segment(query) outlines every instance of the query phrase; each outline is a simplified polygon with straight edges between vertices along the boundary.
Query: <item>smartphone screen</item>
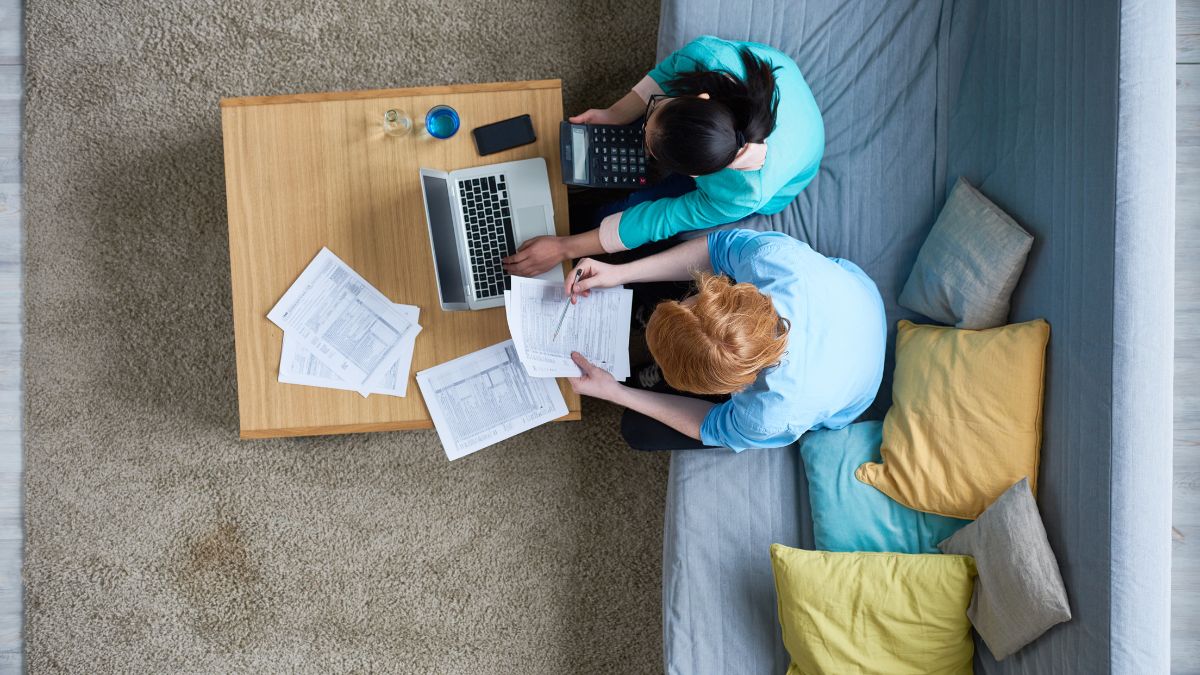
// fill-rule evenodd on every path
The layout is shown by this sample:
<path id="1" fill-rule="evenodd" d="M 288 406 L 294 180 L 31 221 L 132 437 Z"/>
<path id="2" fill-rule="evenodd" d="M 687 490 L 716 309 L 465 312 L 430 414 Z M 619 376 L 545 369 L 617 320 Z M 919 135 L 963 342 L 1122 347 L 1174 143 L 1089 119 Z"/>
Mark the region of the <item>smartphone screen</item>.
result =
<path id="1" fill-rule="evenodd" d="M 473 132 L 479 154 L 484 155 L 492 154 L 516 147 L 534 142 L 536 138 L 529 115 L 523 115 L 476 128 Z"/>

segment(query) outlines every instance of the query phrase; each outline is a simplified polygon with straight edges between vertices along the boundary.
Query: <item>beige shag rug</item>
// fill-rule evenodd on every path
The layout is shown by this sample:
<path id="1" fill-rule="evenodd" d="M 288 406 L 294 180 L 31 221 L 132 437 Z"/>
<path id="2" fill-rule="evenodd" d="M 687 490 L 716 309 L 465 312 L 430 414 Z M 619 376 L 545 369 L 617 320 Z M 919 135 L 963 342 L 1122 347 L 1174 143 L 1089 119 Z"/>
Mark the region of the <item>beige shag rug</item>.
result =
<path id="1" fill-rule="evenodd" d="M 588 401 L 583 423 L 546 426 L 455 463 L 447 462 L 432 431 L 258 442 L 239 442 L 218 98 L 227 96 L 561 77 L 569 112 L 615 100 L 653 64 L 658 3 L 646 2 L 303 0 L 27 0 L 26 185 L 26 645 L 30 672 L 179 672 L 648 673 L 661 671 L 660 558 L 666 458 L 626 450 L 616 431 L 618 410 Z"/>

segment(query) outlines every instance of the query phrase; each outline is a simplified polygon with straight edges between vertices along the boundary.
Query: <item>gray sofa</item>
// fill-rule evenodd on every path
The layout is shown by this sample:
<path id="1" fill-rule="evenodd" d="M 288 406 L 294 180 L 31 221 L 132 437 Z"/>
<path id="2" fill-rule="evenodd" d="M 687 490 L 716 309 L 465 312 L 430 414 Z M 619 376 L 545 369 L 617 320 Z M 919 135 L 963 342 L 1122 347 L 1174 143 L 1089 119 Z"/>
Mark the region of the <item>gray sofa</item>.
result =
<path id="1" fill-rule="evenodd" d="M 828 147 L 820 175 L 783 214 L 752 220 L 752 227 L 788 232 L 823 253 L 852 259 L 877 280 L 891 319 L 923 320 L 894 302 L 951 184 L 961 174 L 1038 236 L 1013 304 L 1013 322 L 1044 316 L 1051 324 L 1039 504 L 1069 592 L 1074 618 L 1000 664 L 977 642 L 976 671 L 1012 673 L 1157 673 L 1169 670 L 1169 635 L 1174 175 L 1174 3 L 1109 0 L 890 0 L 886 3 L 863 0 L 663 0 L 658 50 L 661 57 L 702 33 L 769 43 L 791 54 L 806 75 L 825 116 Z M 672 456 L 665 531 L 663 597 L 665 666 L 668 673 L 784 673 L 788 664 L 776 619 L 768 544 L 812 546 L 805 478 L 796 447 L 736 454 L 722 450 L 679 451 Z M 869 418 L 881 418 L 889 405 L 891 380 L 886 378 Z"/>

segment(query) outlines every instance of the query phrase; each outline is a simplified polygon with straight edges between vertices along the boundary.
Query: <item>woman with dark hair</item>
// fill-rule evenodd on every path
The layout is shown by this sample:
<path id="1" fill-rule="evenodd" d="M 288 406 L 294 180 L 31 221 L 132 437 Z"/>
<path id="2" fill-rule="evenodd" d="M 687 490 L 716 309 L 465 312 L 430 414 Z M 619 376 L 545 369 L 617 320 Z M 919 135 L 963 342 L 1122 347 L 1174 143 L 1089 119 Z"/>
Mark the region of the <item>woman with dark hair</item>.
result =
<path id="1" fill-rule="evenodd" d="M 783 210 L 815 177 L 824 148 L 824 130 L 820 112 L 809 88 L 794 61 L 780 51 L 765 45 L 706 36 L 696 39 L 664 60 L 626 95 L 607 109 L 591 109 L 569 120 L 574 123 L 625 125 L 644 116 L 646 154 L 662 169 L 673 173 L 657 185 L 641 190 L 616 205 L 597 228 L 566 237 L 545 236 L 530 240 L 504 262 L 508 273 L 534 277 L 567 259 L 631 249 L 681 233 L 731 223 L 756 213 L 773 214 Z"/>

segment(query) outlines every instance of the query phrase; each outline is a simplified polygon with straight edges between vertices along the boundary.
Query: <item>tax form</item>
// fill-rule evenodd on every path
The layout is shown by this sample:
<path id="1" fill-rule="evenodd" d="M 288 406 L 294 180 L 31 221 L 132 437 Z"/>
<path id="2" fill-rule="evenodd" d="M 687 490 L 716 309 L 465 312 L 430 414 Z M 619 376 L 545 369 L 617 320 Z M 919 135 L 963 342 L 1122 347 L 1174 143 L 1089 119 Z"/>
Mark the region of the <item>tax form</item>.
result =
<path id="1" fill-rule="evenodd" d="M 571 358 L 571 352 L 577 351 L 593 364 L 613 374 L 616 379 L 623 381 L 630 376 L 629 351 L 629 335 L 632 306 L 632 291 L 623 287 L 592 289 L 588 297 L 579 297 L 578 302 L 567 309 L 557 339 L 554 333 L 568 299 L 562 283 L 512 276 L 511 290 L 505 292 L 506 316 L 511 334 L 523 364 L 532 377 L 577 377 L 582 374 Z"/>
<path id="2" fill-rule="evenodd" d="M 413 333 L 415 324 L 404 317 L 383 294 L 368 283 L 327 248 L 322 249 L 266 317 L 295 338 L 338 377 L 364 395 L 370 393 L 371 387 L 382 381 Z"/>
<path id="3" fill-rule="evenodd" d="M 509 340 L 419 372 L 415 378 L 449 460 L 454 460 L 567 414 L 566 404 L 555 380 L 530 377 L 520 363 L 513 341 Z"/>
<path id="4" fill-rule="evenodd" d="M 284 333 L 278 381 L 285 383 L 358 391 L 358 388 L 345 382 L 316 357 L 302 342 L 290 333 Z M 370 394 L 382 394 L 402 397 L 406 395 L 416 337 L 422 328 L 417 323 L 419 316 L 419 308 L 415 306 L 396 304 L 396 308 L 404 318 L 413 323 L 415 328 L 405 340 L 405 347 L 399 352 L 397 361 L 390 367 L 382 380 L 370 389 Z M 365 397 L 366 393 L 359 392 Z"/>

